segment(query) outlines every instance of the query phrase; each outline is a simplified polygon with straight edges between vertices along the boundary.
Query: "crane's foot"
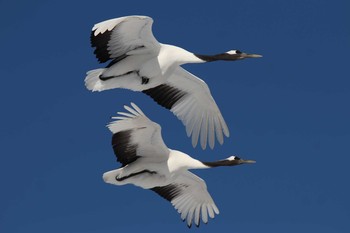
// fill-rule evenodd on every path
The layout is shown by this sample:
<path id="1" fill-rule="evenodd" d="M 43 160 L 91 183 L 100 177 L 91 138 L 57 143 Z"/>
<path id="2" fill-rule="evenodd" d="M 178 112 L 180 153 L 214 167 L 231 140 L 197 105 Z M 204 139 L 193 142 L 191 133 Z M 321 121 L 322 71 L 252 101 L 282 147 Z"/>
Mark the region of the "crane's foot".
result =
<path id="1" fill-rule="evenodd" d="M 149 80 L 149 78 L 142 76 L 141 79 L 142 79 L 141 84 L 144 84 L 142 85 L 147 84 L 148 84 Z"/>

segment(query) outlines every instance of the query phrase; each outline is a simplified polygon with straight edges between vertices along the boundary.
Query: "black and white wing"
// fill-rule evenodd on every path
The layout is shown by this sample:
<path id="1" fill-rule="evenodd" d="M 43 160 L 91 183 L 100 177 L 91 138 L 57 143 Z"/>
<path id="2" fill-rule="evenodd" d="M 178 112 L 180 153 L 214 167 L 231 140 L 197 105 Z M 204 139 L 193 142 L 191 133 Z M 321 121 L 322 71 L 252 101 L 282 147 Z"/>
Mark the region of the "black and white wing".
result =
<path id="1" fill-rule="evenodd" d="M 159 187 L 155 187 L 151 189 L 167 200 L 170 201 L 179 214 L 181 214 L 181 219 L 187 222 L 187 226 L 191 228 L 193 221 L 197 227 L 200 225 L 200 221 L 207 223 L 208 221 L 208 216 L 213 219 L 215 216 L 215 214 L 219 214 L 219 211 L 213 200 L 207 190 L 207 188 L 204 180 L 203 180 L 189 171 L 185 171 L 185 172 L 179 175 L 173 182 L 168 185 Z"/>
<path id="2" fill-rule="evenodd" d="M 199 139 L 202 148 L 205 149 L 208 141 L 210 148 L 214 148 L 215 142 L 215 134 L 219 143 L 223 144 L 224 139 L 223 135 L 229 138 L 229 130 L 215 101 L 212 96 L 206 83 L 202 80 L 180 67 L 177 67 L 167 80 L 166 83 L 144 91 L 143 92 L 153 98 L 157 103 L 170 110 L 182 121 L 186 128 L 187 135 L 192 137 L 192 144 L 195 148 Z"/>
<path id="3" fill-rule="evenodd" d="M 128 106 L 123 107 L 129 112 L 118 112 L 119 116 L 112 118 L 117 120 L 112 122 L 107 126 L 113 134 L 112 139 L 112 143 L 113 149 L 118 161 L 124 166 L 135 161 L 141 157 L 150 159 L 154 162 L 159 161 L 159 162 L 168 160 L 169 150 L 163 141 L 161 134 L 161 129 L 160 125 L 150 120 L 141 110 L 138 106 L 133 103 L 131 103 L 132 108 Z"/>
<path id="4" fill-rule="evenodd" d="M 94 53 L 99 61 L 102 63 L 112 59 L 119 60 L 129 55 L 133 54 L 158 53 L 160 46 L 159 42 L 153 37 L 152 29 L 153 19 L 146 16 L 127 16 L 118 18 L 107 20 L 94 25 L 91 35 L 91 46 L 96 48 L 95 49 Z"/>

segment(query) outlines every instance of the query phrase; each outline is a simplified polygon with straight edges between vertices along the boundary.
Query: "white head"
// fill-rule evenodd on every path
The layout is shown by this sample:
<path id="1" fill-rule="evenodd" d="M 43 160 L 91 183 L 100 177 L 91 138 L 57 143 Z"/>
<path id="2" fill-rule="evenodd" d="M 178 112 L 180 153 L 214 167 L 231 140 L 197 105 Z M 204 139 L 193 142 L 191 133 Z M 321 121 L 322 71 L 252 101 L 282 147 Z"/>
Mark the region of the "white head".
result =
<path id="1" fill-rule="evenodd" d="M 241 159 L 240 157 L 236 156 L 231 156 L 227 158 L 227 162 L 228 161 L 233 164 L 245 164 L 254 163 L 257 161 L 253 160 L 249 160 Z"/>
<path id="2" fill-rule="evenodd" d="M 240 158 L 236 156 L 231 156 L 226 159 L 230 161 L 236 160 L 239 160 Z"/>
<path id="3" fill-rule="evenodd" d="M 230 50 L 225 53 L 229 55 L 230 55 L 234 58 L 238 59 L 251 58 L 258 58 L 262 57 L 262 55 L 254 54 L 250 54 L 242 52 L 239 50 Z"/>
<path id="4" fill-rule="evenodd" d="M 237 54 L 241 54 L 242 52 L 238 50 L 230 50 L 225 53 L 232 55 Z"/>

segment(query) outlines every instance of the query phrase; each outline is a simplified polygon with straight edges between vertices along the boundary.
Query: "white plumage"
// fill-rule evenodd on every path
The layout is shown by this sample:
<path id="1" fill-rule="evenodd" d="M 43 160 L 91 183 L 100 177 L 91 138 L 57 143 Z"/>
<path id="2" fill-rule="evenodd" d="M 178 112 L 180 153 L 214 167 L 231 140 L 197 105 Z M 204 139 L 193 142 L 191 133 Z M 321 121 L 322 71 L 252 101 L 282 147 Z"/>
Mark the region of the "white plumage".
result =
<path id="1" fill-rule="evenodd" d="M 215 137 L 221 145 L 225 136 L 229 137 L 229 131 L 220 111 L 212 96 L 208 87 L 204 81 L 181 68 L 182 63 L 200 63 L 218 60 L 238 60 L 251 57 L 262 57 L 259 55 L 242 53 L 238 50 L 231 50 L 225 53 L 210 56 L 195 54 L 178 47 L 159 43 L 153 35 L 152 30 L 153 19 L 146 16 L 127 16 L 105 21 L 97 24 L 92 28 L 91 43 L 95 49 L 94 53 L 100 62 L 110 62 L 106 67 L 89 71 L 85 80 L 86 87 L 92 91 L 102 91 L 117 88 L 124 88 L 135 91 L 141 91 L 153 98 L 156 102 L 174 113 L 186 127 L 187 136 L 192 136 L 192 143 L 195 148 L 200 137 L 201 148 L 206 149 L 207 142 L 212 149 L 215 143 Z"/>
<path id="2" fill-rule="evenodd" d="M 107 125 L 113 134 L 112 141 L 112 145 L 118 161 L 122 164 L 121 168 L 104 173 L 103 178 L 105 182 L 117 185 L 133 184 L 142 188 L 154 191 L 170 202 L 181 216 L 182 220 L 186 221 L 188 226 L 191 227 L 192 223 L 199 227 L 200 221 L 207 223 L 209 217 L 214 218 L 215 214 L 219 214 L 219 211 L 208 191 L 204 180 L 188 171 L 188 169 L 200 169 L 221 166 L 230 166 L 256 162 L 251 160 L 243 160 L 237 157 L 233 156 L 226 159 L 213 162 L 202 162 L 192 158 L 186 154 L 179 151 L 168 149 L 163 140 L 161 134 L 161 127 L 156 123 L 147 118 L 145 114 L 135 104 L 131 103 L 132 107 L 124 106 L 128 112 L 118 112 L 119 116 L 112 118 L 116 120 Z"/>

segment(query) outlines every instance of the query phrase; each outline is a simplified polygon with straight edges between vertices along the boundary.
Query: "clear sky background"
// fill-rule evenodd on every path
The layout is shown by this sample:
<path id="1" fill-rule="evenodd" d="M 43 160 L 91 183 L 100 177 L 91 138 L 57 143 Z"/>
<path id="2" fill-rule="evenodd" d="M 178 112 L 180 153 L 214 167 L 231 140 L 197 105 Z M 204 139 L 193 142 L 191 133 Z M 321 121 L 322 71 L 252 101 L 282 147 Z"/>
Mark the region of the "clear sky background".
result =
<path id="1" fill-rule="evenodd" d="M 296 232 L 341 233 L 350 232 L 350 172 L 349 168 L 350 158 L 350 71 L 350 3 L 346 0 L 279 1 L 275 0 L 215 1 L 84 1 L 38 1 L 2 0 L 0 4 L 1 35 L 0 40 L 1 107 L 0 198 L 0 232 L 7 233 L 33 232 L 38 233 L 176 232 Z M 147 15 L 154 19 L 153 32 L 158 41 L 179 46 L 196 53 L 213 54 L 235 49 L 264 55 L 261 59 L 186 65 L 185 68 L 206 81 L 230 129 L 231 135 L 222 146 L 216 146 L 214 150 L 193 148 L 180 121 L 144 94 L 123 90 L 92 93 L 84 88 L 85 71 L 103 66 L 98 63 L 89 42 L 90 30 L 94 24 L 107 19 L 134 14 Z M 118 167 L 110 144 L 111 134 L 105 126 L 114 114 L 132 101 L 139 105 L 148 116 L 162 126 L 164 140 L 168 147 L 181 150 L 196 158 L 208 161 L 220 159 L 236 154 L 243 158 L 257 160 L 254 165 L 193 171 L 207 181 L 208 189 L 222 213 L 206 225 L 188 230 L 171 204 L 152 192 L 132 186 L 119 187 L 105 184 L 101 178 L 104 172 Z"/>

